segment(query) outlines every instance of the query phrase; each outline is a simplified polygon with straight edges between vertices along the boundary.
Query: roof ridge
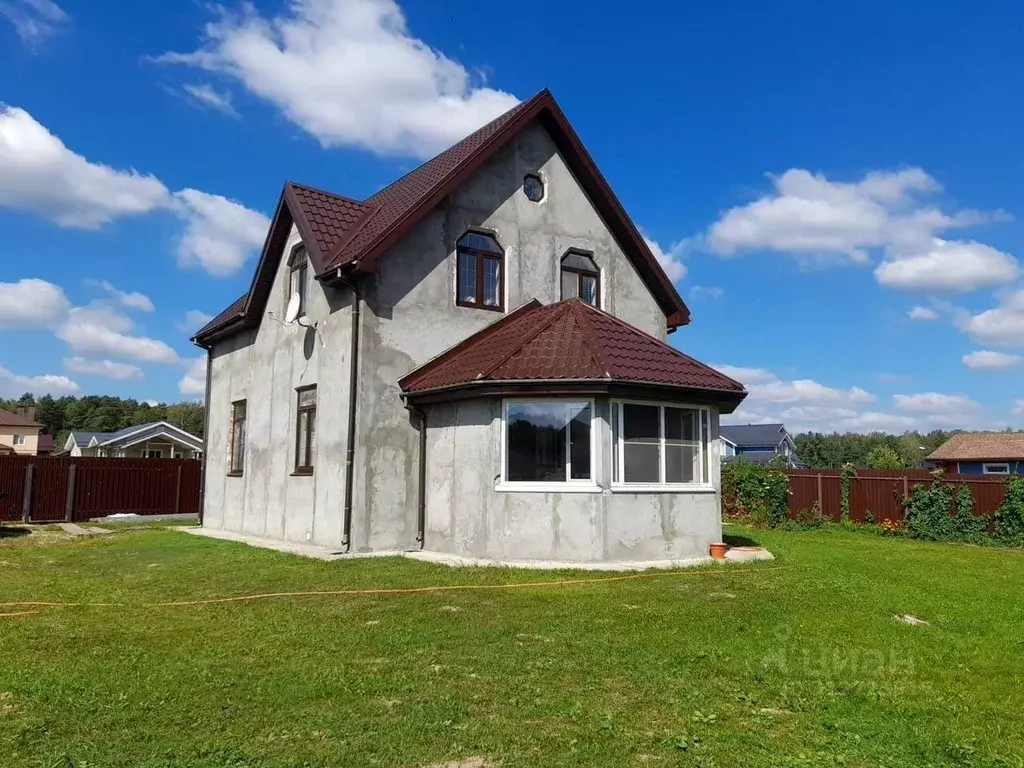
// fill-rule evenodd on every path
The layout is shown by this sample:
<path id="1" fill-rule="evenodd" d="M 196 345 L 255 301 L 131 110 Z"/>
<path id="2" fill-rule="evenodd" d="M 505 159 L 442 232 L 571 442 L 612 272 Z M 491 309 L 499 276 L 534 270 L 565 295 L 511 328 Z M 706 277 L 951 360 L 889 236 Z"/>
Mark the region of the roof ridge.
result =
<path id="1" fill-rule="evenodd" d="M 291 186 L 301 188 L 313 192 L 328 195 L 352 203 L 360 205 L 369 205 L 365 200 L 361 200 L 344 195 L 321 188 L 312 186 L 307 184 L 290 180 L 286 180 L 286 184 Z"/>
<path id="2" fill-rule="evenodd" d="M 595 364 L 604 374 L 605 378 L 611 378 L 611 368 L 604 356 L 603 349 L 601 349 L 602 339 L 586 315 L 584 307 L 591 306 L 577 297 L 569 300 L 571 306 L 578 323 L 586 328 L 589 333 L 587 337 L 587 347 L 591 357 Z"/>
<path id="3" fill-rule="evenodd" d="M 740 382 L 722 373 L 713 367 L 690 356 L 678 349 L 639 328 L 635 327 L 606 311 L 600 308 L 587 304 L 588 309 L 599 313 L 610 319 L 615 323 L 633 332 L 637 332 L 646 336 L 669 351 L 673 353 L 681 356 L 704 369 L 710 370 L 737 385 L 746 392 L 746 387 Z"/>
<path id="4" fill-rule="evenodd" d="M 552 312 L 552 316 L 550 320 L 540 325 L 532 334 L 527 337 L 520 343 L 509 353 L 483 371 L 478 374 L 477 378 L 486 378 L 494 371 L 521 351 L 566 314 L 566 309 L 559 312 Z M 542 305 L 543 308 L 550 308 L 557 307 L 557 303 L 552 305 Z"/>

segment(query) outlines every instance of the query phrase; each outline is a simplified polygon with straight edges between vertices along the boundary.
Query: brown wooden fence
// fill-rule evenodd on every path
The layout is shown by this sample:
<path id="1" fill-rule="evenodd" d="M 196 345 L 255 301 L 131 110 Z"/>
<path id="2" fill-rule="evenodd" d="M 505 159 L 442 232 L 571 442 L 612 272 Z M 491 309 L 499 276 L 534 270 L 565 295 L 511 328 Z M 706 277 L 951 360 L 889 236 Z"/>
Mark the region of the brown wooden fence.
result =
<path id="1" fill-rule="evenodd" d="M 850 518 L 855 522 L 864 522 L 869 513 L 877 524 L 884 520 L 899 521 L 905 519 L 903 501 L 917 484 L 931 484 L 933 477 L 928 470 L 870 470 L 860 469 L 850 481 Z M 841 498 L 841 472 L 837 470 L 786 470 L 790 480 L 789 509 L 791 513 L 811 508 L 817 501 L 825 517 L 838 521 L 842 519 Z M 943 481 L 953 486 L 968 485 L 975 502 L 974 515 L 991 515 L 1001 505 L 1005 492 L 1004 479 L 988 476 L 944 474 Z"/>
<path id="2" fill-rule="evenodd" d="M 198 514 L 200 505 L 202 463 L 195 460 L 91 458 L 0 457 L 0 520 L 30 522 L 81 521 L 117 513 L 132 513 L 140 515 L 175 514 Z"/>

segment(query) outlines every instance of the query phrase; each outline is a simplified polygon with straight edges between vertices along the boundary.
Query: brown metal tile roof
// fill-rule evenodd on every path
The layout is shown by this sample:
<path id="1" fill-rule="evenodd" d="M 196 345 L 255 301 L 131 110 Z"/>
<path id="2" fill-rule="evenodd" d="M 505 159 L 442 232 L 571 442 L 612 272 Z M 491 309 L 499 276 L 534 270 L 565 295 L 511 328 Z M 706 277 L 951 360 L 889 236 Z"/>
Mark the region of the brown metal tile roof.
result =
<path id="1" fill-rule="evenodd" d="M 33 419 L 4 410 L 0 408 L 0 426 L 17 427 L 40 427 L 43 426 Z"/>
<path id="2" fill-rule="evenodd" d="M 308 246 L 317 249 L 320 264 L 326 264 L 328 258 L 354 229 L 355 225 L 374 210 L 374 206 L 345 197 L 289 181 L 287 187 L 296 204 L 293 214 L 299 227 L 305 226 L 308 232 L 304 240 Z"/>
<path id="3" fill-rule="evenodd" d="M 689 310 L 612 191 L 549 91 L 545 90 L 518 105 L 363 202 L 291 182 L 286 183 L 251 286 L 248 300 L 243 303 L 239 328 L 257 325 L 261 319 L 284 245 L 293 220 L 307 245 L 318 278 L 330 280 L 339 268 L 353 269 L 358 274 L 373 273 L 377 260 L 416 225 L 434 207 L 534 120 L 540 120 L 555 142 L 579 182 L 663 310 L 670 330 L 690 322 Z M 194 340 L 203 345 L 212 333 L 225 329 L 234 319 L 233 305 L 197 334 Z"/>
<path id="4" fill-rule="evenodd" d="M 196 338 L 208 335 L 240 319 L 244 310 L 245 304 L 249 294 L 248 291 L 194 334 Z"/>
<path id="5" fill-rule="evenodd" d="M 959 433 L 954 435 L 926 458 L 932 460 L 1013 460 L 1024 459 L 1024 432 L 1009 433 L 1003 432 L 981 432 L 977 433 Z"/>
<path id="6" fill-rule="evenodd" d="M 497 382 L 562 381 L 602 381 L 705 390 L 742 395 L 744 389 L 742 384 L 611 315 L 574 298 L 546 306 L 534 301 L 518 309 L 401 379 L 399 384 L 407 394 Z"/>

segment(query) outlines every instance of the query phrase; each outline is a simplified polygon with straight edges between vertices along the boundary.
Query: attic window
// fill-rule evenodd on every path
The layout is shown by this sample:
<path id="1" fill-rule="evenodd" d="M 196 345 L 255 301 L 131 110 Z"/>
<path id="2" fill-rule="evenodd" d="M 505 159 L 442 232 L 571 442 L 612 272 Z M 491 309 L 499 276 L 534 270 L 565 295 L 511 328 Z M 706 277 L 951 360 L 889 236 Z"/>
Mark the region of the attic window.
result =
<path id="1" fill-rule="evenodd" d="M 599 293 L 600 275 L 599 269 L 590 255 L 576 251 L 569 251 L 561 260 L 561 299 L 580 298 L 585 302 L 596 307 L 600 305 L 600 297 Z"/>
<path id="2" fill-rule="evenodd" d="M 307 307 L 308 259 L 307 252 L 304 245 L 298 244 L 293 249 L 289 261 L 290 272 L 289 291 L 286 301 L 286 308 L 292 296 L 297 294 L 299 298 L 299 310 L 298 317 L 305 316 Z"/>
<path id="3" fill-rule="evenodd" d="M 459 306 L 479 308 L 501 311 L 503 307 L 503 266 L 504 254 L 494 235 L 473 232 L 471 231 L 464 234 L 457 242 L 457 269 L 456 302 Z"/>
<path id="4" fill-rule="evenodd" d="M 524 177 L 523 186 L 524 193 L 529 200 L 533 202 L 540 202 L 544 196 L 545 189 L 544 184 L 541 178 L 534 174 L 528 174 Z"/>

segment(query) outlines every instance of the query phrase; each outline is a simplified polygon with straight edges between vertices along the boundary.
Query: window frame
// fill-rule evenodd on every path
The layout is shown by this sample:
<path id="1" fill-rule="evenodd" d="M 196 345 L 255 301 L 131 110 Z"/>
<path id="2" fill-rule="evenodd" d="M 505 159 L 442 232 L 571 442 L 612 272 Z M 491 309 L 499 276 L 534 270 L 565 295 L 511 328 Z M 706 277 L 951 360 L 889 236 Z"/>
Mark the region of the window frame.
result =
<path id="1" fill-rule="evenodd" d="M 308 295 L 308 269 L 309 263 L 308 252 L 303 243 L 297 243 L 292 249 L 288 260 L 289 270 L 289 276 L 285 306 L 287 308 L 293 294 L 293 286 L 295 282 L 295 273 L 299 272 L 300 300 L 298 318 L 304 317 L 307 313 Z"/>
<path id="2" fill-rule="evenodd" d="M 565 259 L 572 254 L 584 256 L 594 262 L 594 254 L 578 248 L 569 248 L 562 256 L 560 260 L 559 283 L 560 299 L 565 301 L 567 297 L 563 294 L 562 275 L 566 273 L 575 274 L 577 283 L 577 292 L 575 297 L 568 298 L 582 298 L 582 287 L 583 277 L 594 277 L 596 288 L 596 293 L 594 307 L 602 308 L 601 271 L 598 266 L 595 271 L 582 269 L 564 265 Z"/>
<path id="3" fill-rule="evenodd" d="M 609 422 L 611 429 L 612 470 L 610 488 L 614 492 L 673 491 L 703 491 L 714 492 L 715 488 L 711 474 L 711 414 L 710 407 L 698 404 L 621 398 L 610 398 L 609 403 Z M 624 408 L 625 404 L 659 407 L 659 483 L 630 483 L 618 478 L 622 476 L 624 469 L 624 447 L 623 430 Z M 697 480 L 692 482 L 676 483 L 665 482 L 666 468 L 665 408 L 671 408 L 697 411 L 698 458 Z M 611 423 L 614 417 L 617 423 Z"/>
<path id="4" fill-rule="evenodd" d="M 984 475 L 1010 475 L 1010 462 L 984 462 L 982 465 L 982 471 Z M 1005 468 L 1005 471 L 996 471 L 989 468 L 991 467 L 1001 467 Z"/>
<path id="5" fill-rule="evenodd" d="M 22 446 L 26 445 L 27 441 L 26 435 L 25 434 L 13 434 L 13 446 Z"/>
<path id="6" fill-rule="evenodd" d="M 230 428 L 228 444 L 229 448 L 228 463 L 228 475 L 235 477 L 243 476 L 244 467 L 247 419 L 247 399 L 241 399 L 231 402 L 231 409 Z M 236 425 L 241 422 L 241 451 L 236 455 Z M 240 405 L 243 410 L 242 417 L 238 419 L 238 411 Z M 234 461 L 238 458 L 237 467 Z"/>
<path id="7" fill-rule="evenodd" d="M 163 459 L 163 449 L 153 449 L 147 448 L 144 452 L 144 458 L 149 459 Z M 157 455 L 150 455 L 155 454 Z"/>
<path id="8" fill-rule="evenodd" d="M 513 397 L 501 399 L 500 456 L 500 471 L 496 484 L 496 491 L 515 492 L 594 493 L 602 491 L 596 478 L 601 464 L 597 454 L 599 425 L 595 397 L 576 398 L 566 397 Z M 571 449 L 569 444 L 570 430 L 566 429 L 566 481 L 516 481 L 507 479 L 508 445 L 507 446 L 508 411 L 510 405 L 524 403 L 553 404 L 568 406 L 590 406 L 590 477 L 586 479 L 572 479 Z"/>
<path id="9" fill-rule="evenodd" d="M 294 469 L 293 475 L 307 476 L 314 474 L 314 449 L 315 422 L 318 402 L 317 384 L 314 384 L 296 388 L 295 449 Z M 302 449 L 300 445 L 301 435 L 301 420 L 302 414 L 307 414 L 305 450 L 304 458 L 308 461 L 307 465 L 299 462 L 303 457 Z M 300 405 L 302 395 L 311 390 L 315 392 L 313 405 Z"/>
<path id="10" fill-rule="evenodd" d="M 531 172 L 524 175 L 523 180 L 522 189 L 527 200 L 533 203 L 538 204 L 544 201 L 546 197 L 546 183 L 544 179 L 540 174 Z M 526 191 L 526 184 L 528 179 L 535 179 L 540 185 L 541 195 L 536 199 L 532 198 Z"/>
<path id="11" fill-rule="evenodd" d="M 461 307 L 501 312 L 505 311 L 505 281 L 506 265 L 505 250 L 498 239 L 496 233 L 478 229 L 467 229 L 456 241 L 455 297 L 457 306 Z M 467 301 L 463 299 L 459 289 L 460 285 L 462 254 L 473 256 L 475 260 L 476 278 L 476 301 Z M 484 265 L 487 260 L 497 261 L 499 266 L 497 293 L 497 304 L 493 306 L 483 303 L 484 291 Z M 498 248 L 497 252 L 487 251 L 458 243 L 469 234 L 492 238 Z"/>

